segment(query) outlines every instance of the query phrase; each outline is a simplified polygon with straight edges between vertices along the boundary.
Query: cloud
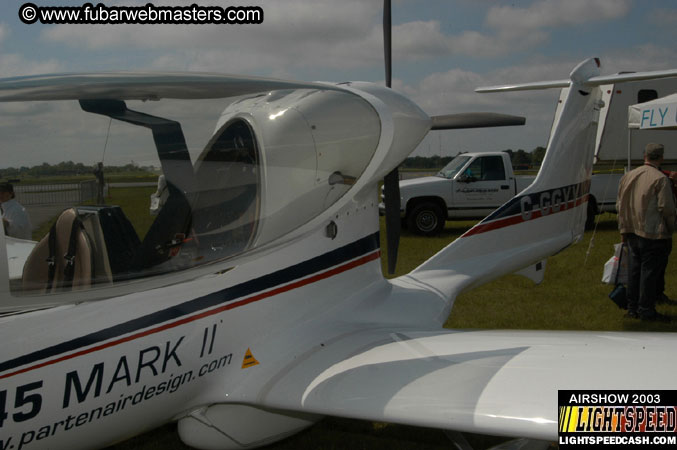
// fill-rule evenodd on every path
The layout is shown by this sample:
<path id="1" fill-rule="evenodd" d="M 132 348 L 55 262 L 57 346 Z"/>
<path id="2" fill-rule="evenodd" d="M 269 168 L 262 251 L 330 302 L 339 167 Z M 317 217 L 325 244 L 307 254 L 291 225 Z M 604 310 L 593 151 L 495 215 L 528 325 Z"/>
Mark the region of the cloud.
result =
<path id="1" fill-rule="evenodd" d="M 165 48 L 183 48 L 199 46 L 218 47 L 247 43 L 252 46 L 259 46 L 265 43 L 270 47 L 272 43 L 279 47 L 286 44 L 304 45 L 309 38 L 316 41 L 330 42 L 334 39 L 357 33 L 358 37 L 365 34 L 365 30 L 372 24 L 373 15 L 379 11 L 374 4 L 364 4 L 355 0 L 350 0 L 339 6 L 326 0 L 319 0 L 310 5 L 302 0 L 291 0 L 283 2 L 262 3 L 265 17 L 263 24 L 239 25 L 212 24 L 206 25 L 77 25 L 61 25 L 48 28 L 42 33 L 45 40 L 62 42 L 72 46 L 93 49 L 114 48 L 134 44 L 142 48 L 158 49 Z M 176 3 L 185 7 L 185 2 L 165 1 L 162 6 L 171 6 Z M 217 5 L 217 1 L 196 2 L 208 5 Z"/>
<path id="2" fill-rule="evenodd" d="M 30 60 L 19 54 L 0 53 L 0 78 L 24 75 L 30 75 L 52 73 L 63 71 L 61 63 L 54 59 L 39 61 Z"/>
<path id="3" fill-rule="evenodd" d="M 551 0 L 545 0 L 534 3 L 525 9 L 511 6 L 505 6 L 491 7 L 487 14 L 486 23 L 491 27 L 504 33 L 516 34 L 545 28 L 578 25 L 590 22 L 612 20 L 625 16 L 630 10 L 631 0 L 569 0 L 565 1 Z"/>
<path id="4" fill-rule="evenodd" d="M 430 115 L 470 112 L 492 112 L 523 116 L 527 118 L 525 126 L 513 127 L 490 128 L 475 130 L 456 130 L 431 133 L 421 144 L 415 154 L 426 155 L 438 154 L 447 155 L 454 155 L 460 151 L 491 151 L 522 148 L 530 152 L 537 145 L 546 146 L 560 90 L 556 89 L 503 93 L 481 94 L 474 92 L 476 87 L 549 80 L 564 79 L 580 61 L 573 59 L 559 59 L 555 61 L 535 57 L 528 62 L 480 73 L 466 70 L 454 69 L 444 72 L 430 74 L 418 83 L 409 85 L 397 81 L 393 87 L 408 96 Z"/>
<path id="5" fill-rule="evenodd" d="M 10 33 L 9 27 L 6 24 L 0 23 L 0 43 L 1 43 L 6 40 L 6 39 Z"/>
<path id="6" fill-rule="evenodd" d="M 488 111 L 532 115 L 532 119 L 546 123 L 548 127 L 554 111 L 553 93 L 558 90 L 520 92 L 496 94 L 478 94 L 474 92 L 477 87 L 541 81 L 566 79 L 573 68 L 582 61 L 575 56 L 545 56 L 535 54 L 525 61 L 482 72 L 483 73 L 455 68 L 444 72 L 431 73 L 418 82 L 406 84 L 398 80 L 394 85 L 396 89 L 413 99 L 429 114 L 440 114 L 470 111 Z M 602 74 L 611 74 L 626 71 L 647 71 L 668 69 L 677 67 L 677 51 L 671 47 L 663 47 L 653 44 L 645 44 L 629 48 L 615 49 L 600 52 Z"/>
<path id="7" fill-rule="evenodd" d="M 621 49 L 614 49 L 600 54 L 603 73 L 616 73 L 624 71 L 647 71 L 677 68 L 677 51 L 671 47 L 663 47 L 653 44 L 644 44 Z"/>
<path id="8" fill-rule="evenodd" d="M 475 87 L 543 79 L 562 78 L 562 74 L 554 67 L 549 71 L 537 64 L 536 66 L 507 68 L 484 74 L 455 69 L 447 72 L 432 74 L 416 85 L 407 87 L 406 94 L 416 102 L 430 115 L 470 112 L 491 112 L 523 116 L 527 118 L 525 126 L 515 127 L 490 128 L 474 130 L 456 130 L 431 133 L 418 148 L 416 154 L 429 155 L 435 154 L 454 155 L 461 151 L 492 151 L 523 148 L 529 151 L 538 145 L 545 145 L 551 126 L 559 90 L 535 91 L 497 94 L 481 94 L 474 92 Z M 533 75 L 526 76 L 530 69 Z M 569 65 L 565 74 L 572 69 Z"/>
<path id="9" fill-rule="evenodd" d="M 316 67 L 345 68 L 365 66 L 373 63 L 376 58 L 382 58 L 382 36 L 379 22 L 380 4 L 350 0 L 339 3 L 327 0 L 319 0 L 312 3 L 300 0 L 281 2 L 263 2 L 264 23 L 256 25 L 140 25 L 84 26 L 63 25 L 47 28 L 42 34 L 42 39 L 51 43 L 58 43 L 95 52 L 132 48 L 136 51 L 150 51 L 155 54 L 148 65 L 154 68 L 170 63 L 176 68 L 194 70 L 215 70 L 240 73 L 272 67 L 284 71 L 285 66 L 310 65 Z M 206 2 L 214 6 L 219 2 Z M 165 2 L 166 7 L 173 2 Z"/>
<path id="10" fill-rule="evenodd" d="M 673 25 L 677 24 L 677 11 L 673 9 L 664 9 L 662 8 L 651 11 L 649 15 L 649 19 L 653 22 L 660 25 Z"/>
<path id="11" fill-rule="evenodd" d="M 515 48 L 515 42 L 502 36 L 481 33 L 476 31 L 465 31 L 456 35 L 447 35 L 442 32 L 440 22 L 436 20 L 429 21 L 412 21 L 393 27 L 393 50 L 395 58 L 402 61 L 438 58 L 442 56 L 455 55 L 463 55 L 475 57 L 491 57 L 512 52 Z M 519 36 L 520 48 L 531 47 L 547 39 L 545 33 L 533 32 L 527 35 Z"/>
<path id="12" fill-rule="evenodd" d="M 430 39 L 435 39 L 440 47 L 444 42 L 449 54 L 457 54 L 478 57 L 491 57 L 511 54 L 536 47 L 548 41 L 551 29 L 558 27 L 571 27 L 586 23 L 618 19 L 629 13 L 632 0 L 544 0 L 535 2 L 526 8 L 510 6 L 494 6 L 489 8 L 485 18 L 485 25 L 488 30 L 484 32 L 466 31 L 454 36 L 443 36 L 439 33 L 431 34 Z M 428 27 L 438 32 L 438 28 L 429 24 Z"/>
<path id="13" fill-rule="evenodd" d="M 481 151 L 523 148 L 530 151 L 537 145 L 546 145 L 559 93 L 558 89 L 506 93 L 478 94 L 473 91 L 476 87 L 515 83 L 565 79 L 580 60 L 575 57 L 548 57 L 535 55 L 525 62 L 487 71 L 482 73 L 466 70 L 454 69 L 444 72 L 432 73 L 417 83 L 406 84 L 398 80 L 394 85 L 396 89 L 411 98 L 430 115 L 478 111 L 498 112 L 525 116 L 527 120 L 526 126 L 490 129 L 437 132 L 431 134 L 419 147 L 417 154 L 429 155 L 433 154 L 454 155 L 459 151 Z M 602 64 L 601 74 L 610 74 L 625 71 L 645 71 L 669 69 L 677 67 L 677 50 L 652 44 L 647 44 L 619 49 L 611 49 L 600 53 Z"/>
<path id="14" fill-rule="evenodd" d="M 63 25 L 46 28 L 40 35 L 44 41 L 87 50 L 94 54 L 120 50 L 147 51 L 150 55 L 143 67 L 124 67 L 161 69 L 200 70 L 267 75 L 294 73 L 299 68 L 346 70 L 381 65 L 383 40 L 381 20 L 381 6 L 379 2 L 317 0 L 310 4 L 305 0 L 287 0 L 283 2 L 262 2 L 265 18 L 261 25 L 120 25 L 110 26 Z M 529 8 L 491 7 L 486 16 L 486 31 L 467 30 L 452 34 L 443 31 L 440 20 L 413 20 L 393 26 L 393 55 L 395 60 L 405 63 L 460 55 L 475 58 L 489 58 L 508 55 L 536 47 L 549 39 L 549 27 L 574 24 L 578 21 L 600 20 L 619 16 L 626 12 L 627 0 L 596 0 L 586 9 L 582 0 L 559 2 L 546 0 L 532 4 Z M 185 3 L 167 0 L 165 6 Z M 219 4 L 212 0 L 203 4 Z"/>
<path id="15" fill-rule="evenodd" d="M 436 20 L 407 22 L 393 27 L 393 47 L 396 59 L 404 61 L 454 55 L 470 56 L 474 58 L 488 58 L 508 55 L 536 47 L 549 40 L 551 29 L 557 27 L 569 27 L 591 22 L 613 20 L 624 16 L 630 11 L 631 0 L 544 0 L 533 4 L 525 9 L 512 6 L 490 7 L 485 18 L 486 31 L 464 31 L 454 35 L 445 34 L 441 29 L 440 22 Z"/>
<path id="16" fill-rule="evenodd" d="M 553 57 L 534 56 L 528 61 L 480 73 L 466 70 L 457 69 L 429 74 L 419 82 L 414 84 L 407 84 L 397 81 L 393 87 L 411 98 L 429 114 L 443 114 L 470 111 L 490 111 L 531 116 L 528 122 L 536 121 L 549 129 L 552 117 L 557 90 L 519 92 L 495 94 L 478 94 L 473 91 L 480 86 L 491 86 L 504 84 L 566 79 L 573 68 L 582 61 L 574 57 Z M 601 74 L 610 74 L 625 71 L 640 71 L 661 70 L 677 67 L 677 50 L 670 47 L 662 47 L 654 45 L 644 45 L 626 49 L 619 49 L 601 54 L 602 66 Z"/>

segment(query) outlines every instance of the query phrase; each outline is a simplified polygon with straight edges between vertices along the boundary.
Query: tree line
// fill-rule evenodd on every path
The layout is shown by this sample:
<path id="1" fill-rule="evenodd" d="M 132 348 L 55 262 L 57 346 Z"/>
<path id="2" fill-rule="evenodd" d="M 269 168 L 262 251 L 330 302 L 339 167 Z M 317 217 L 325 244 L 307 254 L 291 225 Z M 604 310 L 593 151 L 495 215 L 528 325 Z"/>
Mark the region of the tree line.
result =
<path id="1" fill-rule="evenodd" d="M 95 169 L 95 165 L 86 165 L 82 163 L 75 163 L 70 161 L 53 164 L 44 163 L 30 167 L 24 166 L 18 168 L 14 167 L 0 168 L 0 179 L 9 179 L 30 177 L 74 176 L 85 175 L 93 175 Z M 121 166 L 104 166 L 104 173 L 108 174 L 121 173 L 153 173 L 153 167 L 140 166 L 131 163 Z"/>
<path id="2" fill-rule="evenodd" d="M 522 149 L 514 150 L 510 149 L 502 150 L 510 155 L 513 167 L 522 167 L 526 166 L 530 167 L 540 165 L 545 155 L 545 147 L 538 146 L 529 153 Z M 435 155 L 430 157 L 418 156 L 409 157 L 401 165 L 402 168 L 417 169 L 440 169 L 450 162 L 454 158 L 450 156 L 443 157 Z"/>
<path id="3" fill-rule="evenodd" d="M 0 180 L 19 179 L 26 177 L 37 177 L 93 175 L 96 166 L 70 161 L 53 164 L 44 163 L 30 167 L 25 166 L 17 167 L 0 168 Z M 503 151 L 511 154 L 511 161 L 514 167 L 518 167 L 540 165 L 545 155 L 545 148 L 538 146 L 529 153 L 522 149 L 515 150 L 509 149 Z M 400 167 L 414 169 L 440 169 L 450 162 L 454 157 L 434 155 L 430 157 L 418 156 L 408 157 Z M 123 166 L 104 165 L 104 173 L 108 174 L 131 173 L 154 173 L 154 168 L 150 166 L 140 166 L 132 162 Z"/>

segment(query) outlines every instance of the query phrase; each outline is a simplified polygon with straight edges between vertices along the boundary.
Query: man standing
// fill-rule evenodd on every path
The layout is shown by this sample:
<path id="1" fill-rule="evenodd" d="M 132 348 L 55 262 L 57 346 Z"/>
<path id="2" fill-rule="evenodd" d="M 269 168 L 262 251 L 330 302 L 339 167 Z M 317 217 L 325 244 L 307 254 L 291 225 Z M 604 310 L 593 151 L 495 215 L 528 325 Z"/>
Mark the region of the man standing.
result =
<path id="1" fill-rule="evenodd" d="M 675 221 L 676 208 L 671 189 L 671 181 L 658 169 L 663 161 L 664 145 L 651 143 L 646 146 L 644 154 L 644 165 L 625 174 L 621 179 L 616 206 L 618 213 L 619 229 L 629 250 L 628 317 L 657 321 L 669 321 L 669 318 L 658 313 L 655 308 L 658 295 L 658 283 L 667 263 Z"/>
<path id="2" fill-rule="evenodd" d="M 14 199 L 15 196 L 12 183 L 0 183 L 0 208 L 2 211 L 2 221 L 6 235 L 12 237 L 23 239 L 31 239 L 32 226 L 28 215 L 24 207 Z"/>
<path id="3" fill-rule="evenodd" d="M 102 162 L 98 162 L 95 166 L 95 168 L 93 172 L 96 178 L 97 182 L 97 204 L 102 205 L 105 203 L 104 198 L 104 170 Z"/>

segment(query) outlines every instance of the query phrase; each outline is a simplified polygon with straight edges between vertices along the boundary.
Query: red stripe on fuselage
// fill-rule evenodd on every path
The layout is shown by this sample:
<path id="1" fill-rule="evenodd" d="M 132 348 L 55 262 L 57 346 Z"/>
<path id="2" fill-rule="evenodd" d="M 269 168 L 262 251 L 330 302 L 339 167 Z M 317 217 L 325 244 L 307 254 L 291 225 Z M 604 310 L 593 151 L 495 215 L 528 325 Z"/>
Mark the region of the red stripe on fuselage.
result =
<path id="1" fill-rule="evenodd" d="M 544 215 L 540 209 L 537 209 L 530 211 L 530 217 L 526 220 L 522 214 L 508 217 L 485 223 L 481 223 L 472 228 L 462 235 L 461 237 L 466 237 L 514 225 L 561 212 L 577 207 L 588 201 L 589 193 L 578 199 L 573 200 L 561 205 L 559 210 L 557 211 L 552 210 L 552 207 L 549 207 L 549 214 Z"/>
<path id="2" fill-rule="evenodd" d="M 236 301 L 225 304 L 213 309 L 206 311 L 169 323 L 106 343 L 34 365 L 9 373 L 0 376 L 0 380 L 81 356 L 95 352 L 167 330 L 229 310 L 265 299 L 326 279 L 380 258 L 380 249 L 369 254 L 324 272 L 310 276 L 306 278 Z"/>

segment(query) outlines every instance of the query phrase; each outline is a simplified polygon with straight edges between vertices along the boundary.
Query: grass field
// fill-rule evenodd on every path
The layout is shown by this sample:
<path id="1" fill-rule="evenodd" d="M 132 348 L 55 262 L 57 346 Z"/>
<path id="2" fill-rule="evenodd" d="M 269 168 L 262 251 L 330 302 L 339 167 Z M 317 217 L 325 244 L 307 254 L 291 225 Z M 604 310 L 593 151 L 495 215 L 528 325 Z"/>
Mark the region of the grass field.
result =
<path id="1" fill-rule="evenodd" d="M 509 275 L 464 293 L 458 297 L 446 326 L 453 328 L 600 330 L 649 331 L 677 331 L 677 324 L 657 324 L 624 319 L 621 311 L 606 297 L 612 288 L 600 282 L 604 263 L 613 254 L 613 244 L 620 241 L 615 214 L 602 214 L 598 219 L 596 232 L 588 231 L 581 242 L 548 259 L 544 282 L 539 286 L 527 279 L 516 275 Z M 443 234 L 435 238 L 425 238 L 405 233 L 400 248 L 397 275 L 407 273 L 470 227 L 472 222 L 448 222 Z M 677 277 L 671 276 L 677 269 L 677 258 L 673 251 L 666 277 L 666 294 L 677 299 Z M 660 306 L 659 311 L 677 317 L 677 307 Z"/>
<path id="2" fill-rule="evenodd" d="M 149 197 L 157 189 L 153 187 L 124 187 L 122 188 L 114 187 L 109 189 L 109 196 L 106 200 L 106 204 L 120 206 L 132 223 L 140 239 L 143 239 L 147 231 L 155 218 L 148 213 L 149 207 Z M 39 224 L 32 234 L 32 238 L 38 241 L 48 233 L 52 225 L 58 217 L 58 215 L 43 223 Z M 95 201 L 85 202 L 85 205 L 94 205 Z"/>
<path id="3" fill-rule="evenodd" d="M 515 275 L 509 275 L 464 293 L 458 297 L 446 325 L 450 328 L 551 329 L 574 330 L 677 331 L 677 322 L 666 324 L 649 323 L 623 318 L 623 311 L 617 308 L 607 297 L 611 287 L 600 282 L 603 265 L 613 252 L 613 244 L 620 241 L 614 215 L 606 214 L 598 217 L 597 232 L 586 232 L 583 241 L 548 259 L 544 283 L 537 286 L 529 280 Z M 448 449 L 452 446 L 443 431 L 438 430 L 334 418 L 327 418 L 307 430 L 266 448 L 270 450 L 315 449 L 362 449 L 367 450 Z M 397 275 L 407 273 L 472 226 L 473 222 L 449 222 L 440 237 L 424 238 L 404 232 L 400 247 Z M 109 450 L 159 450 L 188 449 L 180 441 L 172 424 L 109 448 Z M 666 278 L 666 293 L 677 298 L 677 257 L 673 251 Z M 477 448 L 488 448 L 500 441 L 495 438 L 470 436 L 469 441 Z M 659 311 L 677 317 L 677 306 L 660 306 Z"/>

